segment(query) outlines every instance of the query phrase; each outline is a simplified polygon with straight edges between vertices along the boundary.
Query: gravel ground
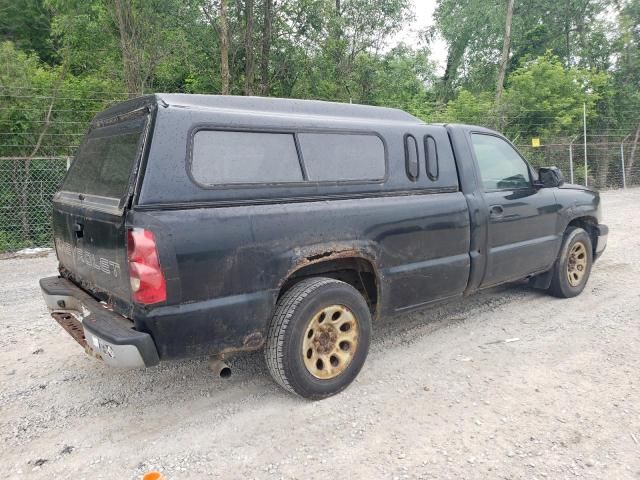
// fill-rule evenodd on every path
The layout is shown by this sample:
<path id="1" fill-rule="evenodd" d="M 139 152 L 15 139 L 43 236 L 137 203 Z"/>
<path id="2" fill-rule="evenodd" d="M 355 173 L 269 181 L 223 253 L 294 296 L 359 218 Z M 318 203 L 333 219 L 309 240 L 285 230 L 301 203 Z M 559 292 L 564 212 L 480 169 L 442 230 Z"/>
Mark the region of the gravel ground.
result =
<path id="1" fill-rule="evenodd" d="M 0 470 L 5 478 L 137 479 L 148 470 L 159 469 L 170 479 L 200 478 L 354 478 L 509 478 L 640 478 L 640 204 L 640 189 L 603 193 L 605 221 L 610 227 L 609 249 L 595 267 L 589 284 L 581 297 L 562 301 L 520 285 L 496 288 L 434 309 L 377 323 L 369 359 L 357 381 L 339 396 L 313 403 L 288 395 L 270 380 L 260 354 L 238 357 L 231 363 L 235 374 L 227 381 L 212 378 L 205 360 L 173 362 L 143 371 L 115 371 L 88 357 L 46 312 L 37 285 L 38 278 L 55 273 L 55 257 L 0 260 L 0 301 L 4 318 L 0 327 Z"/>

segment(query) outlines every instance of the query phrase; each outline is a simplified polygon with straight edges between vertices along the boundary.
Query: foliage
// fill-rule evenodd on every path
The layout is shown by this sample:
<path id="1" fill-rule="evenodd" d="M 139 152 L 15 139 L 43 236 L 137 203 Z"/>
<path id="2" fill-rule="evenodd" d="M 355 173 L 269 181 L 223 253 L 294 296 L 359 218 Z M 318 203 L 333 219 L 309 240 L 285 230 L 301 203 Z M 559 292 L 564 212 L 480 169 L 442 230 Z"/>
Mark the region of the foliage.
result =
<path id="1" fill-rule="evenodd" d="M 456 98 L 449 102 L 443 114 L 442 120 L 454 123 L 462 123 L 480 125 L 491 127 L 494 122 L 494 98 L 493 93 L 484 92 L 477 95 L 474 95 L 465 89 L 461 90 Z"/>
<path id="2" fill-rule="evenodd" d="M 44 5 L 42 0 L 0 0 L 0 40 L 10 40 L 21 50 L 26 52 L 35 53 L 44 61 L 51 64 L 59 60 L 56 52 L 57 44 L 57 37 L 53 34 L 51 25 L 52 19 L 52 12 Z"/>
<path id="3" fill-rule="evenodd" d="M 593 116 L 595 106 L 601 98 L 602 88 L 608 81 L 607 72 L 593 72 L 577 67 L 565 68 L 558 57 L 548 54 L 527 63 L 512 73 L 509 82 L 509 87 L 505 95 L 505 111 L 510 122 L 517 122 L 518 133 L 527 136 L 540 136 L 548 138 L 557 138 L 575 133 L 575 125 L 580 123 L 583 116 L 583 105 L 586 104 L 588 113 Z M 509 130 L 510 125 L 505 124 L 502 129 Z"/>
<path id="4" fill-rule="evenodd" d="M 91 76 L 77 77 L 67 73 L 61 65 L 52 67 L 42 63 L 36 55 L 18 51 L 11 42 L 2 42 L 0 46 L 0 64 L 8 67 L 0 71 L 0 156 L 5 158 L 0 165 L 0 250 L 35 245 L 41 245 L 50 242 L 47 218 L 50 210 L 49 199 L 56 189 L 65 171 L 67 157 L 72 154 L 91 117 L 111 102 L 125 98 L 116 92 L 122 88 L 119 84 Z M 41 158 L 55 156 L 54 162 Z M 100 98 L 96 98 L 96 92 L 101 92 Z"/>

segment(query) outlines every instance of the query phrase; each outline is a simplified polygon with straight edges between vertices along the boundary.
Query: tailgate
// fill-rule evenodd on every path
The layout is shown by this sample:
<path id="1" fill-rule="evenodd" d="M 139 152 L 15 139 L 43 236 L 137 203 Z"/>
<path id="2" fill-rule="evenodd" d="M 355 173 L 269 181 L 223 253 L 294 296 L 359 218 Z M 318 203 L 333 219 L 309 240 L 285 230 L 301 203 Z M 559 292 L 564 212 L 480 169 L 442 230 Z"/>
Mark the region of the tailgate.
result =
<path id="1" fill-rule="evenodd" d="M 60 264 L 71 279 L 86 289 L 110 297 L 118 303 L 130 303 L 130 290 L 127 267 L 126 237 L 124 223 L 124 215 L 113 215 L 96 210 L 83 209 L 67 205 L 58 204 L 54 206 L 53 219 L 53 226 L 56 250 Z"/>
<path id="2" fill-rule="evenodd" d="M 145 147 L 150 120 L 149 109 L 145 108 L 96 122 L 86 135 L 66 176 L 60 191 L 53 198 L 53 228 L 55 245 L 63 274 L 87 290 L 117 306 L 131 304 L 131 299 L 127 260 L 126 230 L 125 225 L 127 209 L 134 187 L 141 158 Z"/>

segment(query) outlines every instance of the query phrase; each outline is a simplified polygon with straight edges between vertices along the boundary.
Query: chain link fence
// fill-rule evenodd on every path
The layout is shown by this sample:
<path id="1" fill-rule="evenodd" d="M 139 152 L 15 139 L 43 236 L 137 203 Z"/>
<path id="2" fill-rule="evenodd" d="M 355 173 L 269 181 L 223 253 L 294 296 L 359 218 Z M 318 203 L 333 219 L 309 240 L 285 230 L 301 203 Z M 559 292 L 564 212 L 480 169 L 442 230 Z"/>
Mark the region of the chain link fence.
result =
<path id="1" fill-rule="evenodd" d="M 0 215 L 0 252 L 4 251 L 36 246 L 49 246 L 51 242 L 51 198 L 56 191 L 65 174 L 69 157 L 57 157 L 35 158 L 14 157 L 9 159 L 0 158 L 0 190 L 1 194 Z"/>
<path id="2" fill-rule="evenodd" d="M 0 90 L 0 252 L 17 250 L 28 247 L 51 246 L 51 199 L 61 182 L 87 126 L 93 115 L 113 103 L 125 99 L 127 94 L 96 95 L 105 92 L 84 92 L 83 95 L 68 93 L 64 96 L 35 95 L 29 92 Z M 587 141 L 585 146 L 582 123 L 571 126 L 576 135 L 543 142 L 535 147 L 522 141 L 527 135 L 516 135 L 519 150 L 535 166 L 558 166 L 564 174 L 566 181 L 601 189 L 626 188 L 640 185 L 640 111 L 613 134 L 587 133 Z M 529 132 L 532 125 L 514 125 L 511 121 L 511 131 Z"/>
<path id="3" fill-rule="evenodd" d="M 608 138 L 604 141 L 590 142 L 586 144 L 582 143 L 567 143 L 542 145 L 536 148 L 529 145 L 518 145 L 518 149 L 535 167 L 546 166 L 556 166 L 561 169 L 567 182 L 588 186 L 601 190 L 640 186 L 640 163 L 635 161 L 640 154 L 640 145 L 634 146 L 632 141 L 624 140 L 616 141 Z"/>

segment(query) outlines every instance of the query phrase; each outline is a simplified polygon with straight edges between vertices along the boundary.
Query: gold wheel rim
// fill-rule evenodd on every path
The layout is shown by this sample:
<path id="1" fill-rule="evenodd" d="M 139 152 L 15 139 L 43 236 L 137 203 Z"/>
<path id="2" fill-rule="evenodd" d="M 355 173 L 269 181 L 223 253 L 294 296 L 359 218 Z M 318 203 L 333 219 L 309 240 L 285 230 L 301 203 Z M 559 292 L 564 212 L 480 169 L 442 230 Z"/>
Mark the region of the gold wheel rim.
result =
<path id="1" fill-rule="evenodd" d="M 357 350 L 359 337 L 359 328 L 357 319 L 351 310 L 342 305 L 332 305 L 323 308 L 313 316 L 306 327 L 302 345 L 302 355 L 305 366 L 311 375 L 319 379 L 326 380 L 334 378 L 344 372 L 351 362 Z"/>
<path id="2" fill-rule="evenodd" d="M 586 246 L 581 242 L 576 242 L 570 250 L 567 263 L 567 275 L 569 283 L 573 288 L 580 285 L 587 271 L 587 266 L 588 258 Z"/>

